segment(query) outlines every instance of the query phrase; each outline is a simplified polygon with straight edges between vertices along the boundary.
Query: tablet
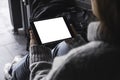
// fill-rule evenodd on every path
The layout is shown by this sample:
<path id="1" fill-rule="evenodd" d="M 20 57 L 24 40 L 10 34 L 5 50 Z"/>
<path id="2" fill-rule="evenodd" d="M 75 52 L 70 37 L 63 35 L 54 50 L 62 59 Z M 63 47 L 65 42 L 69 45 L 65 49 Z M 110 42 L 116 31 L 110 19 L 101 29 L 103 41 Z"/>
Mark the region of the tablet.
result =
<path id="1" fill-rule="evenodd" d="M 72 32 L 70 26 L 67 22 L 65 18 L 63 17 L 57 17 L 59 18 L 54 18 L 45 20 L 37 21 L 32 22 L 32 24 L 33 32 L 36 34 L 34 34 L 37 39 L 37 41 L 41 44 L 45 44 L 57 41 L 64 40 L 70 38 L 72 38 L 73 37 Z"/>

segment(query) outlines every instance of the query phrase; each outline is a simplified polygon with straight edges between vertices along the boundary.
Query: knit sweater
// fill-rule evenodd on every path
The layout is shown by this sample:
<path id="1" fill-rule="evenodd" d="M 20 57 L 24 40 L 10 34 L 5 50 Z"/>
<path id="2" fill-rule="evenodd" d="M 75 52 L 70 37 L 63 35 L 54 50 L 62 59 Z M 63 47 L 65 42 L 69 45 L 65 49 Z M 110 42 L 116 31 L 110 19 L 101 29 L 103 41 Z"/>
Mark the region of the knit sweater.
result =
<path id="1" fill-rule="evenodd" d="M 119 80 L 120 69 L 119 66 L 120 68 L 119 62 L 120 64 L 120 46 L 118 45 L 111 44 L 108 42 L 103 41 L 101 37 L 101 39 L 97 39 L 96 37 L 97 31 L 96 33 L 97 29 L 96 27 L 99 25 L 99 22 L 95 22 L 95 23 L 90 24 L 88 30 L 88 34 L 90 42 L 84 45 L 73 49 L 66 55 L 60 57 L 56 57 L 52 62 L 50 54 L 50 50 L 47 48 L 42 46 L 38 47 L 38 46 L 31 47 L 30 63 L 30 67 L 31 71 L 30 80 L 89 80 L 117 80 L 115 79 Z M 34 52 L 35 48 L 41 48 L 39 52 L 37 53 Z M 36 57 L 40 58 L 37 61 Z M 38 55 L 36 56 L 32 56 L 36 54 Z M 42 56 L 41 58 L 41 53 L 43 55 Z M 93 35 L 90 34 L 92 33 Z"/>
<path id="2" fill-rule="evenodd" d="M 54 58 L 57 56 L 62 56 L 66 54 L 72 49 L 77 47 L 86 43 L 86 42 L 82 37 L 82 36 L 78 34 L 76 37 L 69 39 L 68 39 L 64 41 L 63 41 L 57 45 L 56 46 L 55 48 L 51 50 L 51 49 L 42 45 L 33 44 L 31 48 L 30 46 L 30 67 L 32 75 L 35 73 L 33 68 L 35 68 L 35 71 L 39 69 L 41 69 L 38 65 L 43 65 L 40 67 L 44 68 L 42 67 L 47 67 L 44 69 L 48 68 L 47 72 L 48 70 L 48 73 L 51 68 L 52 63 Z M 46 63 L 50 65 L 48 65 L 44 64 L 46 65 L 43 64 Z M 37 68 L 36 66 L 37 65 Z"/>

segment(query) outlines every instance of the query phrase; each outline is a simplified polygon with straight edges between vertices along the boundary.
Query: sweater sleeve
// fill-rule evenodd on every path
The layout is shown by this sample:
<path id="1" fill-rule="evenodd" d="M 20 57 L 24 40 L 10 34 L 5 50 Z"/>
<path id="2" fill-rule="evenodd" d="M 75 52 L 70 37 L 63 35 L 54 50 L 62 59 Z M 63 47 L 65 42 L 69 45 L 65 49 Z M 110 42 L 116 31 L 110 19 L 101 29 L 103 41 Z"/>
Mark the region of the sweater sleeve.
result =
<path id="1" fill-rule="evenodd" d="M 30 69 L 31 71 L 30 76 L 30 80 L 37 80 L 41 79 L 45 76 L 46 76 L 50 69 L 51 69 L 52 61 L 51 50 L 49 48 L 42 46 L 35 45 L 31 47 L 30 48 Z"/>

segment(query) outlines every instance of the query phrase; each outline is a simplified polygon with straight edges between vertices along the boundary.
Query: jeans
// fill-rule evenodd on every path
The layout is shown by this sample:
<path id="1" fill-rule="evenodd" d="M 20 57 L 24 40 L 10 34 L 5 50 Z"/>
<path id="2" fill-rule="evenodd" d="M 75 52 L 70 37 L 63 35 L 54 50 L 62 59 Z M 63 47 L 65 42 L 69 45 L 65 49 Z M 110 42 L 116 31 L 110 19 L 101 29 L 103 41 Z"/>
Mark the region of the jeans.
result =
<path id="1" fill-rule="evenodd" d="M 29 55 L 27 53 L 27 55 L 23 57 L 21 61 L 15 64 L 12 68 L 12 80 L 29 80 L 29 76 L 30 72 L 29 67 Z"/>

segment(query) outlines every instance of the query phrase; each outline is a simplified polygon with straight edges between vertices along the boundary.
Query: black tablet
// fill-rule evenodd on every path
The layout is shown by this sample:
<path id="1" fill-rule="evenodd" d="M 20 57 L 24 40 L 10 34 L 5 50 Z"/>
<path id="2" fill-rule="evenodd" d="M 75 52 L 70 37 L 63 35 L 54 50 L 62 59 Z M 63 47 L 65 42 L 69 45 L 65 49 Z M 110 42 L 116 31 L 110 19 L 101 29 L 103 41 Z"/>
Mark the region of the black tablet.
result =
<path id="1" fill-rule="evenodd" d="M 74 37 L 73 36 L 73 33 L 71 27 L 67 21 L 65 17 L 57 17 L 59 18 L 55 18 L 44 20 L 31 22 L 32 27 L 34 34 L 37 39 L 37 41 L 41 44 L 45 44 L 57 41 L 64 40 L 70 38 Z"/>

